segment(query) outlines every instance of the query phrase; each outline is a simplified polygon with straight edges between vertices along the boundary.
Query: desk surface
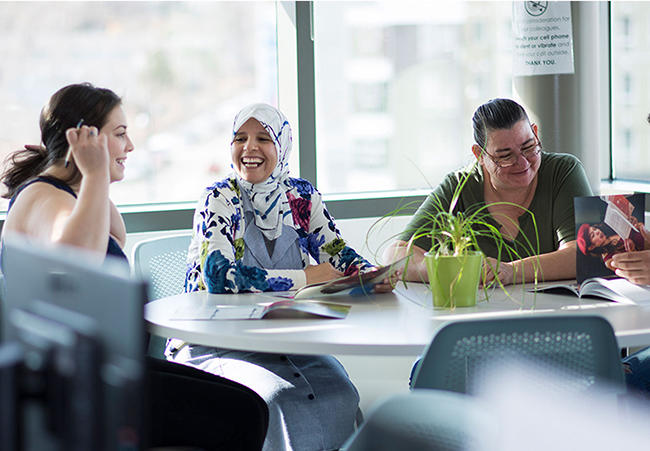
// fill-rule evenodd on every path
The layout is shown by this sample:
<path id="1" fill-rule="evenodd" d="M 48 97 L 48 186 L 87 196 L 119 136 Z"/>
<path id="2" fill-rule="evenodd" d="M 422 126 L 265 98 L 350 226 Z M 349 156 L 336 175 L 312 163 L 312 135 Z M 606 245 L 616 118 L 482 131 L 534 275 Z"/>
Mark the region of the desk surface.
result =
<path id="1" fill-rule="evenodd" d="M 513 317 L 523 315 L 594 314 L 606 318 L 613 325 L 620 348 L 650 345 L 650 306 L 627 305 L 593 299 L 581 299 L 568 295 L 527 293 L 520 287 L 509 287 L 509 296 L 500 289 L 490 289 L 489 301 L 480 301 L 476 307 L 458 308 L 452 311 L 431 308 L 431 294 L 426 284 L 410 283 L 407 289 L 401 286 L 391 293 L 354 298 L 328 298 L 327 301 L 345 303 L 353 306 L 345 320 L 321 319 L 219 320 L 173 320 L 174 313 L 180 308 L 199 307 L 207 305 L 248 304 L 278 300 L 267 294 L 212 295 L 206 292 L 187 293 L 160 299 L 146 304 L 145 313 L 149 331 L 153 334 L 178 338 L 194 343 L 243 350 L 304 354 L 396 355 L 418 355 L 428 345 L 436 331 L 446 323 L 457 320 Z"/>

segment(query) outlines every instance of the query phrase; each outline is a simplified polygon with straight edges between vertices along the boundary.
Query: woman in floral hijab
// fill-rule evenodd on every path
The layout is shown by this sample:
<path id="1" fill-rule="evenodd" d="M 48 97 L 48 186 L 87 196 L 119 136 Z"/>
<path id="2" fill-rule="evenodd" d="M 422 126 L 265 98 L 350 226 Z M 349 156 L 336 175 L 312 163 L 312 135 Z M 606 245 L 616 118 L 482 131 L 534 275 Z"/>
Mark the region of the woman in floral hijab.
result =
<path id="1" fill-rule="evenodd" d="M 326 209 L 319 192 L 306 180 L 290 177 L 288 164 L 291 147 L 291 128 L 285 116 L 274 107 L 264 104 L 253 104 L 242 109 L 234 119 L 231 150 L 233 174 L 205 189 L 194 215 L 193 237 L 189 250 L 185 291 L 207 290 L 212 293 L 228 293 L 293 290 L 308 284 L 329 280 L 373 267 L 345 243 Z M 353 431 L 359 396 L 341 364 L 331 356 L 291 356 L 234 351 L 187 344 L 171 340 L 166 352 L 169 358 L 245 384 L 261 395 L 268 403 L 270 415 L 264 450 L 323 450 L 338 449 Z M 382 285 L 379 290 L 385 291 L 390 286 Z M 310 265 L 310 257 L 318 264 Z"/>
<path id="2" fill-rule="evenodd" d="M 304 285 L 328 280 L 372 266 L 345 243 L 323 203 L 320 193 L 306 180 L 289 177 L 288 161 L 291 150 L 291 129 L 286 117 L 279 111 L 267 104 L 253 104 L 242 109 L 235 118 L 231 151 L 234 173 L 206 189 L 201 197 L 194 218 L 194 236 L 189 249 L 186 291 L 207 290 L 212 293 L 235 293 L 243 291 L 282 291 L 300 288 Z M 310 265 L 310 255 L 319 265 Z"/>

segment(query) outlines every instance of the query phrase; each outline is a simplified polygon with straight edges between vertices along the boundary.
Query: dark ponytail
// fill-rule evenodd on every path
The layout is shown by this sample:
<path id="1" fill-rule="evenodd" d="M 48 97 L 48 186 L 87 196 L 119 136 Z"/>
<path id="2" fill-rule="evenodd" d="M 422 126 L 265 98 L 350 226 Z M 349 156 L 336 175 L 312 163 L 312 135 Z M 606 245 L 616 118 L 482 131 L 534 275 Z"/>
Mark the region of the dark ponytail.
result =
<path id="1" fill-rule="evenodd" d="M 6 198 L 11 198 L 18 187 L 31 178 L 40 173 L 47 167 L 50 159 L 46 149 L 42 146 L 35 146 L 27 145 L 25 148 L 12 153 L 7 157 L 4 164 L 7 168 L 2 175 L 2 181 L 7 188 L 7 193 L 2 195 Z"/>
<path id="2" fill-rule="evenodd" d="M 498 98 L 493 99 L 482 105 L 477 109 L 472 118 L 473 124 L 473 133 L 475 142 L 484 150 L 487 140 L 487 132 L 500 129 L 509 129 L 518 122 L 524 119 L 529 120 L 524 108 L 516 102 L 509 99 Z"/>
<path id="3" fill-rule="evenodd" d="M 2 182 L 8 190 L 2 197 L 12 198 L 19 187 L 32 178 L 37 176 L 56 162 L 65 159 L 68 149 L 68 143 L 65 134 L 67 129 L 75 127 L 83 117 L 85 125 L 94 126 L 100 129 L 106 124 L 109 115 L 113 109 L 121 104 L 121 99 L 112 90 L 95 87 L 89 83 L 82 83 L 69 85 L 57 91 L 41 111 L 39 122 L 41 133 L 41 146 L 28 146 L 9 155 L 5 161 L 5 170 L 1 176 Z M 72 184 L 78 182 L 81 178 L 81 174 L 73 163 L 71 176 L 65 182 Z"/>

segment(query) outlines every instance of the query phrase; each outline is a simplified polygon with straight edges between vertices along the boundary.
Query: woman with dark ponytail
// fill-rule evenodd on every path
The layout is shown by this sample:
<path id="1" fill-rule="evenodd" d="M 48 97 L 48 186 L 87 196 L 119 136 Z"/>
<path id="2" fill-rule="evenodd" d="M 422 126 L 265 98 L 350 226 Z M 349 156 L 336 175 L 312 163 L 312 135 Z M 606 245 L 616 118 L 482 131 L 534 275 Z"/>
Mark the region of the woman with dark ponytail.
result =
<path id="1" fill-rule="evenodd" d="M 96 253 L 102 257 L 109 255 L 126 260 L 123 248 L 126 237 L 124 221 L 109 197 L 109 184 L 123 179 L 127 157 L 134 147 L 127 133 L 127 123 L 120 99 L 114 92 L 84 83 L 66 86 L 55 93 L 40 113 L 41 145 L 29 145 L 9 156 L 2 181 L 8 190 L 4 197 L 10 198 L 9 211 L 2 231 L 3 235 L 20 234 L 42 243 L 57 243 L 77 246 Z M 260 450 L 265 437 L 268 421 L 268 410 L 264 401 L 247 387 L 208 373 L 168 361 L 148 358 L 148 399 L 149 446 L 189 446 L 212 450 Z"/>
<path id="2" fill-rule="evenodd" d="M 126 232 L 122 218 L 109 198 L 109 184 L 124 178 L 124 164 L 133 146 L 126 132 L 126 120 L 120 98 L 110 90 L 95 87 L 86 83 L 66 86 L 53 95 L 40 113 L 41 146 L 28 146 L 10 156 L 2 180 L 7 189 L 5 197 L 10 198 L 9 211 L 3 229 L 4 233 L 16 232 L 58 243 L 86 248 L 119 256 L 126 238 Z M 69 165 L 65 164 L 69 153 Z"/>
<path id="3" fill-rule="evenodd" d="M 516 247 L 518 255 L 505 255 L 496 241 L 488 236 L 478 237 L 478 245 L 492 263 L 486 270 L 487 281 L 497 278 L 504 284 L 530 282 L 538 275 L 543 280 L 570 279 L 575 277 L 576 242 L 573 197 L 592 195 L 583 166 L 574 155 L 543 151 L 537 125 L 531 122 L 524 108 L 513 100 L 498 98 L 489 101 L 478 107 L 472 118 L 474 142 L 472 150 L 475 160 L 471 167 L 459 170 L 447 175 L 419 208 L 403 233 L 386 251 L 385 256 L 388 261 L 404 256 L 414 232 L 429 223 L 439 204 L 448 210 L 457 187 L 463 186 L 453 212 L 470 212 L 478 206 L 486 205 L 489 215 L 486 221 Z M 407 279 L 416 281 L 429 280 L 423 256 L 432 243 L 425 237 L 419 237 L 412 247 L 413 255 L 406 274 Z M 496 266 L 496 257 L 503 263 Z"/>
<path id="4" fill-rule="evenodd" d="M 11 199 L 18 188 L 26 181 L 32 177 L 34 173 L 39 173 L 43 171 L 47 165 L 49 158 L 47 149 L 41 145 L 25 145 L 24 149 L 12 153 L 7 159 L 5 165 L 9 167 L 2 176 L 3 183 L 7 189 L 3 197 Z"/>
<path id="5" fill-rule="evenodd" d="M 65 159 L 69 148 L 66 131 L 80 123 L 81 118 L 88 131 L 92 127 L 99 129 L 105 124 L 110 113 L 121 104 L 121 100 L 112 90 L 100 88 L 85 83 L 66 86 L 55 93 L 41 112 L 39 122 L 41 133 L 41 146 L 26 145 L 24 149 L 11 154 L 8 159 L 10 164 L 2 177 L 3 182 L 7 188 L 7 192 L 4 197 L 9 198 L 13 197 L 16 191 L 23 183 Z M 72 185 L 79 182 L 81 178 L 81 172 L 73 163 L 71 168 L 66 177 L 65 182 Z"/>

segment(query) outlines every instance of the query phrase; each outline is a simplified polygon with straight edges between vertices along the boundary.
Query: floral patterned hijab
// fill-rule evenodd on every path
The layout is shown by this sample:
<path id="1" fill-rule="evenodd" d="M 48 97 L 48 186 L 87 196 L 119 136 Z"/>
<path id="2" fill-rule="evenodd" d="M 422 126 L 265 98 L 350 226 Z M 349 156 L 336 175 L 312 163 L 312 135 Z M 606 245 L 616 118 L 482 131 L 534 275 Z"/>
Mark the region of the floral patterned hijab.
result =
<path id="1" fill-rule="evenodd" d="M 268 240 L 274 240 L 282 234 L 283 217 L 291 212 L 284 190 L 281 185 L 289 177 L 289 157 L 292 145 L 291 128 L 287 119 L 282 112 L 267 104 L 258 103 L 246 106 L 236 115 L 233 125 L 233 137 L 245 122 L 251 118 L 258 120 L 273 140 L 277 154 L 277 163 L 272 173 L 264 182 L 253 184 L 243 179 L 235 172 L 235 176 L 240 187 L 248 196 L 254 209 L 255 223 Z"/>

